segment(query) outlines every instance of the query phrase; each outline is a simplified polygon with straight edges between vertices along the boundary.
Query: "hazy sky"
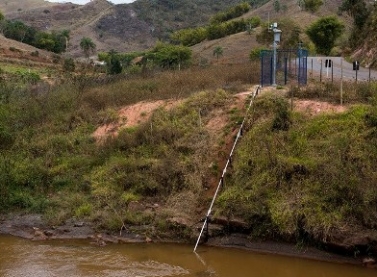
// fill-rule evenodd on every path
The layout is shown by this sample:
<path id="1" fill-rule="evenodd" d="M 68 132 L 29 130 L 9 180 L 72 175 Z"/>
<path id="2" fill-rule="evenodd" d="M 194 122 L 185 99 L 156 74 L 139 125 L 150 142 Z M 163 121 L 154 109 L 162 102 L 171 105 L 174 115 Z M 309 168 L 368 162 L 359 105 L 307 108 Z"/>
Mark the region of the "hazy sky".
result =
<path id="1" fill-rule="evenodd" d="M 91 1 L 89 0 L 47 0 L 45 1 L 52 2 L 59 2 L 57 3 L 70 2 L 76 4 L 85 4 Z M 130 3 L 136 1 L 134 0 L 107 0 L 115 4 Z"/>

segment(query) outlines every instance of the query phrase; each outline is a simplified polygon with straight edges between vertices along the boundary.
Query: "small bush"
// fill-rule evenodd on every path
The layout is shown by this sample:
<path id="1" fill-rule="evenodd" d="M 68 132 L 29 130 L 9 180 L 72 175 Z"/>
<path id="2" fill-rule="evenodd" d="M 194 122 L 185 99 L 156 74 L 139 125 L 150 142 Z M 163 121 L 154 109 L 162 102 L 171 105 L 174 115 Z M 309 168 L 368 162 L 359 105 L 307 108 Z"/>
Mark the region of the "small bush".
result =
<path id="1" fill-rule="evenodd" d="M 85 216 L 90 216 L 92 211 L 92 205 L 88 203 L 84 203 L 75 210 L 75 216 L 78 218 L 87 217 Z"/>
<path id="2" fill-rule="evenodd" d="M 38 50 L 34 51 L 29 54 L 34 57 L 38 57 L 39 55 L 39 54 Z"/>
<path id="3" fill-rule="evenodd" d="M 63 66 L 63 70 L 67 72 L 74 72 L 75 70 L 75 63 L 73 59 L 71 58 L 67 58 L 69 59 L 65 59 L 64 62 Z"/>
<path id="4" fill-rule="evenodd" d="M 56 54 L 53 54 L 52 59 L 52 60 L 54 64 L 58 64 L 61 60 L 61 56 Z"/>
<path id="5" fill-rule="evenodd" d="M 265 50 L 267 49 L 262 47 L 259 47 L 255 48 L 250 51 L 249 58 L 252 61 L 259 61 L 260 59 L 261 53 L 264 49 Z"/>
<path id="6" fill-rule="evenodd" d="M 9 50 L 13 52 L 19 52 L 20 54 L 21 50 L 12 46 L 8 48 L 10 49 Z"/>
<path id="7" fill-rule="evenodd" d="M 41 80 L 41 78 L 39 74 L 35 72 L 31 71 L 18 71 L 17 70 L 16 75 L 18 75 L 23 82 L 28 83 L 35 83 Z"/>

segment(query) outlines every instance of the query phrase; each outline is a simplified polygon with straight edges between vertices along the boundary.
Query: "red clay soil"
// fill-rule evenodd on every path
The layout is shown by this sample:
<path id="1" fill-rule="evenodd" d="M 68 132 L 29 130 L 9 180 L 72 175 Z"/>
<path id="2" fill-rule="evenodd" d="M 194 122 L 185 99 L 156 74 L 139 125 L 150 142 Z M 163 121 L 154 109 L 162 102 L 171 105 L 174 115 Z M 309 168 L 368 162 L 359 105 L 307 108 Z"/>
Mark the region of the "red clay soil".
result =
<path id="1" fill-rule="evenodd" d="M 118 112 L 119 117 L 117 121 L 112 123 L 106 124 L 101 126 L 92 134 L 99 144 L 104 141 L 107 137 L 116 137 L 121 128 L 133 127 L 148 120 L 149 118 L 156 109 L 162 107 L 169 109 L 182 102 L 179 100 L 170 100 L 166 101 L 162 100 L 148 102 L 148 101 L 141 102 L 121 108 Z M 336 113 L 343 112 L 347 109 L 345 106 L 330 104 L 330 103 L 311 100 L 294 100 L 294 110 L 303 112 L 308 115 L 313 116 L 323 113 Z M 218 176 L 214 176 L 206 180 L 207 186 L 207 195 L 211 197 L 215 191 L 231 150 L 234 143 L 234 138 L 238 131 L 238 128 L 236 128 L 225 137 L 225 142 L 223 149 L 219 149 L 218 153 L 224 153 L 213 158 L 218 162 L 220 171 Z M 220 141 L 221 131 L 229 121 L 228 114 L 224 111 L 219 109 L 214 111 L 209 121 L 205 126 L 212 136 L 219 136 L 213 137 L 213 141 Z M 228 109 L 236 108 L 246 113 L 245 105 L 245 101 L 252 91 L 245 91 L 235 95 L 235 101 Z"/>
<path id="2" fill-rule="evenodd" d="M 121 108 L 118 112 L 119 117 L 117 121 L 112 123 L 106 124 L 99 127 L 97 129 L 93 134 L 93 136 L 99 143 L 103 141 L 108 137 L 116 137 L 118 134 L 120 129 L 123 128 L 133 127 L 147 121 L 150 117 L 153 112 L 158 108 L 162 107 L 166 109 L 170 109 L 175 106 L 181 102 L 180 100 L 172 101 L 174 100 L 163 101 L 165 100 L 159 100 L 150 102 L 144 101 L 131 105 Z"/>
<path id="3" fill-rule="evenodd" d="M 119 119 L 115 122 L 114 122 L 100 126 L 93 134 L 93 136 L 99 144 L 104 141 L 109 137 L 116 137 L 118 134 L 120 129 L 123 128 L 132 127 L 147 121 L 156 109 L 162 107 L 166 109 L 169 109 L 181 103 L 181 100 L 169 100 L 167 101 L 159 100 L 150 102 L 146 101 L 141 102 L 121 108 L 118 112 Z M 222 135 L 220 131 L 225 127 L 229 120 L 227 112 L 219 109 L 214 111 L 209 121 L 205 127 L 213 137 L 213 141 L 219 141 Z M 245 101 L 252 91 L 247 91 L 235 95 L 235 102 L 228 108 L 231 109 L 236 108 L 242 111 L 245 111 Z M 219 153 L 229 154 L 234 142 L 234 137 L 237 133 L 239 129 L 235 129 L 225 137 L 225 143 L 223 149 L 219 149 Z M 207 185 L 207 194 L 211 198 L 217 186 L 222 170 L 217 177 L 211 177 L 206 181 Z M 219 168 L 223 169 L 229 156 L 216 156 L 213 158 L 218 160 Z"/>
<path id="4" fill-rule="evenodd" d="M 324 113 L 339 113 L 347 111 L 347 107 L 342 105 L 336 105 L 325 102 L 323 102 L 312 100 L 295 100 L 294 103 L 294 109 L 301 112 L 305 113 L 305 114 L 313 116 Z"/>

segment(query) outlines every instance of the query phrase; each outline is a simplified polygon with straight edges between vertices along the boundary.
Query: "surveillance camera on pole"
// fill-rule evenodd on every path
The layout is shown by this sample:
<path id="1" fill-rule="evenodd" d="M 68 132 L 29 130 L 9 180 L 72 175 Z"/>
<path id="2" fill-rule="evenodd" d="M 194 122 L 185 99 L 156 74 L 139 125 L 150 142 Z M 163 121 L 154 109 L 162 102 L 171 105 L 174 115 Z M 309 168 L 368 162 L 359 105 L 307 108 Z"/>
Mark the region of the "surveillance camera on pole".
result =
<path id="1" fill-rule="evenodd" d="M 277 28 L 277 24 L 276 22 L 270 25 L 274 34 L 273 49 L 273 72 L 272 85 L 275 86 L 276 86 L 276 76 L 277 58 L 277 46 L 280 41 L 282 31 Z"/>

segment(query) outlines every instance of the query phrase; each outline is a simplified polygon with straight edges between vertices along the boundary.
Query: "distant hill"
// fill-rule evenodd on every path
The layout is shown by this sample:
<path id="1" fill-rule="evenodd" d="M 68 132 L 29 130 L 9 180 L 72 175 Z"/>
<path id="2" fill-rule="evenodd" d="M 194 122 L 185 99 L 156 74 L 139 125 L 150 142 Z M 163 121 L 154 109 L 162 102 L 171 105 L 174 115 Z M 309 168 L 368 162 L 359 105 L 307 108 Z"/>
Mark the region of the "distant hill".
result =
<path id="1" fill-rule="evenodd" d="M 249 58 L 249 54 L 252 48 L 263 46 L 267 48 L 271 46 L 270 44 L 262 45 L 257 42 L 256 35 L 262 30 L 261 27 L 254 29 L 249 35 L 247 32 L 240 33 L 219 39 L 215 40 L 205 41 L 192 47 L 194 51 L 197 63 L 201 60 L 217 63 L 225 63 L 229 64 L 244 61 Z M 341 4 L 342 0 L 327 0 L 325 3 L 317 12 L 313 13 L 301 10 L 297 3 L 297 0 L 280 0 L 281 4 L 284 8 L 277 12 L 276 13 L 273 5 L 274 1 L 269 1 L 257 9 L 253 9 L 241 17 L 245 18 L 249 18 L 253 16 L 257 16 L 261 18 L 263 22 L 276 22 L 278 23 L 285 19 L 293 20 L 301 29 L 301 33 L 300 38 L 305 41 L 309 41 L 305 34 L 305 30 L 309 25 L 323 16 L 337 15 L 338 8 Z M 350 18 L 345 15 L 338 18 L 346 25 L 346 32 L 348 34 L 351 24 Z M 213 55 L 213 51 L 218 46 L 223 48 L 223 54 L 218 58 Z M 271 32 L 271 41 L 272 43 L 273 36 Z M 282 36 L 286 35 L 282 32 Z"/>
<path id="2" fill-rule="evenodd" d="M 201 26 L 208 24 L 209 18 L 218 12 L 242 2 L 242 0 L 228 0 L 224 1 L 210 0 L 138 0 L 130 4 L 115 5 L 105 0 L 94 0 L 85 5 L 77 5 L 70 3 L 60 4 L 47 2 L 43 0 L 30 0 L 26 1 L 12 0 L 0 0 L 0 9 L 8 19 L 16 19 L 44 31 L 68 29 L 71 37 L 68 46 L 67 55 L 77 57 L 84 55 L 79 46 L 82 37 L 90 37 L 97 46 L 97 51 L 109 51 L 113 49 L 119 52 L 143 51 L 154 46 L 157 40 L 168 38 L 170 33 L 178 29 Z M 274 4 L 275 0 L 248 1 L 256 4 L 252 10 L 242 17 L 247 18 L 258 16 L 265 22 L 278 22 L 284 18 L 289 18 L 298 24 L 303 32 L 307 26 L 322 16 L 334 15 L 338 16 L 338 8 L 343 0 L 327 0 L 317 12 L 313 13 L 301 10 L 296 0 L 279 0 L 281 8 L 277 13 Z M 250 35 L 245 32 L 217 40 L 203 42 L 192 47 L 194 55 L 198 62 L 201 58 L 213 62 L 236 62 L 241 59 L 247 59 L 251 48 L 258 45 L 255 38 L 259 28 Z M 223 54 L 219 59 L 213 56 L 213 50 L 217 45 L 224 48 Z M 348 16 L 342 16 L 341 20 L 347 25 L 346 34 L 348 33 L 352 22 Z"/>
<path id="3" fill-rule="evenodd" d="M 56 30 L 69 29 L 71 33 L 71 39 L 67 53 L 75 56 L 83 55 L 78 45 L 83 36 L 89 37 L 95 42 L 98 51 L 108 51 L 112 49 L 121 52 L 138 51 L 147 49 L 153 46 L 157 40 L 166 38 L 174 30 L 206 24 L 211 16 L 217 12 L 242 2 L 242 0 L 229 0 L 225 1 L 205 0 L 138 0 L 130 4 L 115 5 L 105 0 L 94 0 L 85 5 L 77 5 L 70 3 L 61 4 L 46 2 L 42 0 L 23 1 L 15 0 L 0 0 L 0 7 L 7 19 L 19 20 L 40 30 Z"/>
<path id="4" fill-rule="evenodd" d="M 27 0 L 23 1 L 19 0 L 0 0 L 0 8 L 3 13 L 7 15 L 20 13 L 19 14 L 25 13 L 32 11 L 36 9 L 52 7 L 53 6 L 57 4 L 49 2 L 42 0 Z"/>

